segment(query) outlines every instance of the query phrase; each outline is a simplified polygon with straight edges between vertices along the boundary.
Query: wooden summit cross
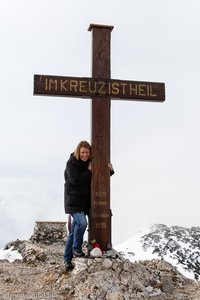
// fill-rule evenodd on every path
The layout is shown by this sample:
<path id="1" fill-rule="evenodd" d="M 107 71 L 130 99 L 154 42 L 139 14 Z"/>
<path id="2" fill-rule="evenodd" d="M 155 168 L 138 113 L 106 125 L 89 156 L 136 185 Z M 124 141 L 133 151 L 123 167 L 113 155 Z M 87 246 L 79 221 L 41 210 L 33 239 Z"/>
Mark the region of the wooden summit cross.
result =
<path id="1" fill-rule="evenodd" d="M 165 99 L 165 87 L 164 83 L 133 81 L 126 81 L 110 79 L 110 36 L 113 26 L 91 24 L 88 30 L 93 32 L 92 74 L 92 78 L 70 77 L 42 75 L 34 75 L 34 95 L 64 96 L 73 97 L 92 97 L 92 131 L 91 135 L 92 153 L 92 165 L 91 204 L 91 210 L 89 218 L 89 240 L 96 239 L 104 251 L 112 248 L 111 237 L 111 220 L 110 197 L 110 177 L 109 170 L 107 166 L 110 161 L 110 102 L 111 98 L 145 101 L 163 102 Z"/>

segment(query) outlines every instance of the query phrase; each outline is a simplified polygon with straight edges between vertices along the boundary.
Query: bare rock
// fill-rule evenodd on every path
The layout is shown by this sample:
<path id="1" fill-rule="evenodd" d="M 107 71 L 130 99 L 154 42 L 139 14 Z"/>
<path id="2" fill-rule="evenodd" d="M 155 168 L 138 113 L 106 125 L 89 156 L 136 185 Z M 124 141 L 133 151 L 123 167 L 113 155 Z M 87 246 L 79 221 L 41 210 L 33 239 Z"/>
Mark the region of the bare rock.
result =
<path id="1" fill-rule="evenodd" d="M 74 271 L 66 272 L 63 261 L 64 244 L 59 243 L 47 244 L 28 240 L 30 241 L 17 241 L 9 245 L 13 247 L 21 253 L 23 260 L 10 263 L 7 261 L 0 261 L 0 298 L 17 299 L 27 299 L 31 298 L 61 300 L 72 299 L 83 300 L 89 299 L 100 300 L 170 300 L 200 300 L 200 285 L 197 281 L 190 280 L 181 275 L 173 266 L 163 260 L 141 261 L 133 263 L 125 259 L 118 254 L 109 256 L 105 255 L 97 258 L 76 258 L 72 261 L 75 265 Z"/>

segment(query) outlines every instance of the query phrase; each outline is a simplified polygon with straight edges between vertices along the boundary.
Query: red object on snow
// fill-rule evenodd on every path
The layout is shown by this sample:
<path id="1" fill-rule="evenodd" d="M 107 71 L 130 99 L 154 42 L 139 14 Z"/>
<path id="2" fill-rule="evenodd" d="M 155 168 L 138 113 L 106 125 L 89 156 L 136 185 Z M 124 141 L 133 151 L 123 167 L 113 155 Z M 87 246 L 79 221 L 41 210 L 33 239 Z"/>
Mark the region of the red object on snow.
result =
<path id="1" fill-rule="evenodd" d="M 100 246 L 95 239 L 90 242 L 93 248 L 98 248 L 102 251 L 101 247 Z"/>

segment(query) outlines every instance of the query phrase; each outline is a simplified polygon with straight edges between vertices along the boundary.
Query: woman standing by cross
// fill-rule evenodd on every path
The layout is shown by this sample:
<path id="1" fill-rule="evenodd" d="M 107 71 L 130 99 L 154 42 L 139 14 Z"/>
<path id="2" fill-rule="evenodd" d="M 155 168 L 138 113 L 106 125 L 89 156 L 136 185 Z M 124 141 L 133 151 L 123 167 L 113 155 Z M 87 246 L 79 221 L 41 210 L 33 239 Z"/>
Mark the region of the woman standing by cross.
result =
<path id="1" fill-rule="evenodd" d="M 82 251 L 83 238 L 85 231 L 87 227 L 87 221 L 86 216 L 89 214 L 91 198 L 91 178 L 92 174 L 91 169 L 91 148 L 90 144 L 86 141 L 81 141 L 77 146 L 74 152 L 70 156 L 69 160 L 67 162 L 66 168 L 64 173 L 65 181 L 65 195 L 64 199 L 65 207 L 65 213 L 72 215 L 73 219 L 69 233 L 65 248 L 64 255 L 64 261 L 66 269 L 70 270 L 74 268 L 74 266 L 71 261 L 73 257 L 82 257 L 86 254 Z M 110 169 L 111 175 L 115 173 L 111 164 L 107 164 Z"/>

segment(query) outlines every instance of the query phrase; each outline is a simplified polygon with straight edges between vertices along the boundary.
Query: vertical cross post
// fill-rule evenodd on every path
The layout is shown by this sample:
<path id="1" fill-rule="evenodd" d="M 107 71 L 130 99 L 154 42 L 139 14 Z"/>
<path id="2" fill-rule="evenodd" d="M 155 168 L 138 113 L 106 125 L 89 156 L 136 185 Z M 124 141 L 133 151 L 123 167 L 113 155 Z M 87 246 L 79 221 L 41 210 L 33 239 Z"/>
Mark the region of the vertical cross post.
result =
<path id="1" fill-rule="evenodd" d="M 111 100 L 109 96 L 100 95 L 92 97 L 92 173 L 91 196 L 91 211 L 89 219 L 89 239 L 96 239 L 101 246 L 103 250 L 108 250 L 111 245 L 111 220 L 110 197 L 110 175 L 108 166 L 107 166 L 110 161 L 110 104 Z M 91 24 L 88 30 L 92 32 L 92 47 L 93 51 L 92 56 L 92 78 L 94 79 L 110 80 L 110 34 L 114 26 L 106 26 Z"/>

